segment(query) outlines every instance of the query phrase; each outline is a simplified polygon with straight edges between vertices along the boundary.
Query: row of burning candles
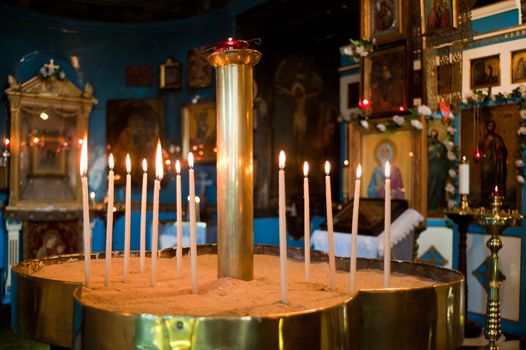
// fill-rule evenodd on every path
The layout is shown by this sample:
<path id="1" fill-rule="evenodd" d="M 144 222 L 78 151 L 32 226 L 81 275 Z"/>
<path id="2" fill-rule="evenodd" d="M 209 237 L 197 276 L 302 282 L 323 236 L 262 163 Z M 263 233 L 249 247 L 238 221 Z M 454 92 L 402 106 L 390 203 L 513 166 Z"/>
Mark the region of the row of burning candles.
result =
<path id="1" fill-rule="evenodd" d="M 281 302 L 287 303 L 287 279 L 286 214 L 285 185 L 285 154 L 282 150 L 279 155 L 279 172 L 278 176 L 279 192 L 279 234 L 280 256 Z M 90 272 L 91 240 L 89 216 L 87 166 L 88 162 L 86 137 L 82 144 L 80 169 L 83 199 L 83 225 L 85 286 L 91 288 Z M 156 287 L 158 250 L 159 201 L 160 183 L 163 177 L 162 153 L 160 141 L 158 143 L 156 153 L 156 177 L 154 182 L 151 253 L 151 284 Z M 190 232 L 190 256 L 192 287 L 192 292 L 197 294 L 196 204 L 193 153 L 188 154 L 189 174 L 189 210 Z M 362 170 L 359 163 L 356 170 L 352 223 L 351 230 L 352 240 L 350 256 L 350 278 L 349 289 L 351 294 L 356 291 L 356 267 L 360 189 Z M 105 288 L 110 286 L 112 247 L 114 191 L 113 155 L 109 155 L 108 192 L 105 264 Z M 325 180 L 329 265 L 329 289 L 335 290 L 336 276 L 332 211 L 330 164 L 327 160 L 325 164 Z M 388 289 L 390 282 L 391 191 L 390 178 L 390 165 L 387 161 L 385 165 L 384 263 L 384 287 Z M 125 231 L 123 280 L 127 283 L 129 272 L 130 244 L 131 196 L 131 162 L 128 154 L 126 160 L 127 171 L 125 193 Z M 309 166 L 306 161 L 303 168 L 304 178 L 304 227 L 305 281 L 310 282 L 310 240 L 309 183 L 308 178 Z M 176 219 L 177 235 L 176 258 L 176 276 L 181 277 L 182 261 L 182 211 L 180 163 L 176 160 Z M 146 216 L 147 174 L 147 160 L 143 159 L 142 197 L 140 219 L 140 272 L 145 273 L 145 238 Z M 461 193 L 469 186 L 469 169 L 466 164 L 460 167 Z"/>

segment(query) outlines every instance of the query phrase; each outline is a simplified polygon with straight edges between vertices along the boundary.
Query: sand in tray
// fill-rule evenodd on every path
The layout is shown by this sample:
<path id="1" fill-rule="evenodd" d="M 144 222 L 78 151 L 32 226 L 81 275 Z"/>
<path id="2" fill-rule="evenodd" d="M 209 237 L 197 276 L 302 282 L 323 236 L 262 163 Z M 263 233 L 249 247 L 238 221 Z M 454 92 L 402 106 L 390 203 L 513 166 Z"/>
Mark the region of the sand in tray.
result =
<path id="1" fill-rule="evenodd" d="M 151 286 L 151 260 L 147 257 L 145 274 L 139 271 L 139 257 L 131 257 L 129 283 L 123 283 L 123 258 L 112 258 L 112 275 L 110 288 L 104 288 L 104 259 L 91 260 L 92 289 L 83 288 L 82 302 L 90 306 L 120 312 L 165 315 L 218 316 L 267 316 L 327 307 L 338 304 L 349 298 L 349 272 L 336 272 L 336 291 L 328 289 L 329 271 L 327 263 L 311 263 L 311 283 L 305 283 L 304 263 L 289 260 L 287 264 L 288 304 L 280 303 L 280 290 L 279 257 L 266 255 L 254 255 L 254 280 L 244 281 L 232 278 L 217 278 L 217 255 L 198 255 L 198 294 L 192 294 L 191 289 L 190 257 L 186 254 L 183 258 L 183 272 L 181 277 L 176 278 L 176 260 L 165 258 L 158 260 L 158 275 L 156 288 Z M 80 282 L 84 281 L 84 272 L 83 261 L 71 261 L 63 264 L 47 265 L 33 275 L 44 278 Z M 374 289 L 383 288 L 383 272 L 379 270 L 357 270 L 357 285 L 359 289 Z M 393 273 L 391 279 L 391 288 L 410 288 L 432 286 L 435 281 L 405 274 Z"/>

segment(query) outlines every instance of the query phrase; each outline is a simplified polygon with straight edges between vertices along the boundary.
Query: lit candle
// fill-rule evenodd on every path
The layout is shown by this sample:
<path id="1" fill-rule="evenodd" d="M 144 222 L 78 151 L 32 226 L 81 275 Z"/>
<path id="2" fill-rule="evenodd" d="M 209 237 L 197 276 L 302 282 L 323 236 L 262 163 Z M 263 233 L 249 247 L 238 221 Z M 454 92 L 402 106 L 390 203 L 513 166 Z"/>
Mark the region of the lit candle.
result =
<path id="1" fill-rule="evenodd" d="M 343 200 L 346 201 L 351 198 L 350 197 L 350 184 L 351 180 L 349 174 L 349 162 L 346 158 L 343 163 L 343 170 L 342 175 L 343 179 L 342 180 L 342 184 Z"/>
<path id="2" fill-rule="evenodd" d="M 310 223 L 309 184 L 308 178 L 309 166 L 305 160 L 303 167 L 304 181 L 304 243 L 305 265 L 305 278 L 306 282 L 310 282 Z"/>
<path id="3" fill-rule="evenodd" d="M 107 214 L 106 239 L 105 266 L 105 287 L 109 287 L 111 278 L 111 269 L 112 247 L 113 223 L 114 192 L 114 159 L 113 154 L 110 154 L 108 161 L 109 168 L 108 177 L 108 191 Z"/>
<path id="4" fill-rule="evenodd" d="M 192 291 L 195 295 L 198 292 L 197 287 L 197 258 L 196 235 L 196 223 L 195 190 L 194 167 L 194 158 L 191 152 L 188 154 L 189 176 L 189 187 L 190 203 L 189 207 L 190 221 L 190 240 L 191 262 L 192 287 Z"/>
<path id="5" fill-rule="evenodd" d="M 145 270 L 145 250 L 146 228 L 146 220 L 147 198 L 147 163 L 146 159 L 143 159 L 142 164 L 143 171 L 142 186 L 141 206 L 140 227 L 140 270 L 143 274 Z"/>
<path id="6" fill-rule="evenodd" d="M 389 288 L 390 282 L 390 249 L 391 213 L 391 194 L 390 171 L 390 165 L 388 160 L 385 165 L 385 205 L 384 228 L 384 288 Z"/>
<path id="7" fill-rule="evenodd" d="M 281 303 L 287 303 L 287 268 L 286 264 L 287 260 L 287 252 L 286 229 L 286 209 L 285 186 L 285 175 L 284 171 L 285 163 L 285 155 L 284 151 L 280 151 L 279 158 L 279 175 L 278 179 L 279 185 L 279 230 L 280 252 L 280 268 L 281 290 Z"/>
<path id="8" fill-rule="evenodd" d="M 361 176 L 362 171 L 360 163 L 357 168 L 354 192 L 353 213 L 351 234 L 352 232 L 352 245 L 350 273 L 350 293 L 354 294 L 356 290 L 356 272 L 357 250 L 357 244 L 359 213 L 360 190 Z"/>
<path id="9" fill-rule="evenodd" d="M 87 170 L 88 165 L 87 144 L 87 137 L 84 137 L 81 150 L 80 170 L 82 190 L 83 208 L 83 234 L 84 256 L 84 261 L 85 283 L 86 287 L 89 288 L 91 287 L 90 278 L 90 271 L 91 249 L 91 240 L 89 214 L 89 204 Z"/>
<path id="10" fill-rule="evenodd" d="M 159 202 L 160 182 L 162 179 L 164 174 L 163 173 L 162 152 L 161 145 L 159 139 L 156 151 L 155 168 L 156 166 L 156 177 L 154 181 L 153 204 L 152 222 L 151 253 L 152 273 L 151 278 L 152 286 L 155 287 L 157 274 L 156 273 L 157 258 L 158 244 L 158 232 Z"/>
<path id="11" fill-rule="evenodd" d="M 177 160 L 175 166 L 177 174 L 176 177 L 176 205 L 177 211 L 176 215 L 177 229 L 177 248 L 176 253 L 177 273 L 177 277 L 181 277 L 182 259 L 182 202 L 181 181 L 181 177 L 180 175 L 181 169 L 179 160 Z"/>
<path id="12" fill-rule="evenodd" d="M 459 193 L 462 194 L 469 194 L 469 175 L 470 177 L 469 168 L 469 164 L 465 156 L 463 156 L 461 162 L 459 166 Z"/>
<path id="13" fill-rule="evenodd" d="M 325 163 L 325 171 L 326 175 L 325 179 L 326 195 L 326 205 L 327 221 L 329 252 L 329 277 L 330 277 L 329 287 L 332 291 L 336 289 L 335 282 L 335 265 L 334 242 L 334 232 L 333 228 L 332 207 L 331 182 L 330 184 L 330 164 L 327 160 Z"/>
<path id="14" fill-rule="evenodd" d="M 124 256 L 124 260 L 123 281 L 126 282 L 128 281 L 129 266 L 130 250 L 130 232 L 131 210 L 131 159 L 128 153 L 126 156 L 126 168 L 127 172 L 126 179 L 125 207 L 125 225 Z"/>

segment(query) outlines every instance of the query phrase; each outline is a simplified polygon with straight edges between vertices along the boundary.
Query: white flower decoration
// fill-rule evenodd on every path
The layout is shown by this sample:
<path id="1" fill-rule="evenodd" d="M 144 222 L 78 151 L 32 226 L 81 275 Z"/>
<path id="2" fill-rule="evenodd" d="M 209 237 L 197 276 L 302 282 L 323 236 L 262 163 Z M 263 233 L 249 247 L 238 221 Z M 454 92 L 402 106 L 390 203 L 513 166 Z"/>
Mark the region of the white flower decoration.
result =
<path id="1" fill-rule="evenodd" d="M 418 114 L 429 116 L 432 115 L 432 111 L 429 107 L 425 105 L 420 105 L 417 110 Z"/>
<path id="2" fill-rule="evenodd" d="M 410 120 L 412 121 L 410 122 L 413 127 L 418 130 L 422 130 L 423 125 L 422 124 L 419 120 L 413 119 L 414 120 Z"/>
<path id="3" fill-rule="evenodd" d="M 447 205 L 448 209 L 451 209 L 457 206 L 457 202 L 454 200 L 449 200 Z"/>
<path id="4" fill-rule="evenodd" d="M 402 117 L 398 115 L 394 115 L 392 118 L 395 123 L 400 126 L 404 124 L 405 123 L 405 119 Z"/>
<path id="5" fill-rule="evenodd" d="M 368 129 L 369 129 L 369 125 L 367 121 L 365 120 L 360 120 L 360 123 L 363 128 Z"/>
<path id="6" fill-rule="evenodd" d="M 517 175 L 516 178 L 518 183 L 523 184 L 525 182 L 525 178 L 521 175 Z"/>
<path id="7" fill-rule="evenodd" d="M 452 135 L 454 135 L 456 133 L 456 129 L 450 126 L 447 128 L 447 132 Z"/>
<path id="8" fill-rule="evenodd" d="M 517 159 L 515 162 L 515 166 L 519 168 L 522 168 L 524 165 L 524 163 L 522 159 Z"/>
<path id="9" fill-rule="evenodd" d="M 451 178 L 456 178 L 457 174 L 455 170 L 453 169 L 449 169 L 448 173 Z"/>
<path id="10" fill-rule="evenodd" d="M 456 156 L 455 153 L 451 152 L 448 152 L 448 156 L 447 154 L 449 160 L 451 161 L 455 161 L 456 160 Z"/>
<path id="11" fill-rule="evenodd" d="M 445 191 L 449 193 L 454 194 L 455 192 L 455 188 L 451 183 L 447 183 L 447 185 L 445 187 Z"/>
<path id="12" fill-rule="evenodd" d="M 517 132 L 520 135 L 526 135 L 526 127 L 523 126 L 519 128 Z"/>
<path id="13" fill-rule="evenodd" d="M 384 124 L 380 123 L 376 125 L 377 129 L 381 131 L 381 132 L 385 132 L 386 128 Z"/>
<path id="14" fill-rule="evenodd" d="M 522 119 L 526 119 L 526 109 L 522 109 L 524 110 L 520 110 L 520 115 Z"/>

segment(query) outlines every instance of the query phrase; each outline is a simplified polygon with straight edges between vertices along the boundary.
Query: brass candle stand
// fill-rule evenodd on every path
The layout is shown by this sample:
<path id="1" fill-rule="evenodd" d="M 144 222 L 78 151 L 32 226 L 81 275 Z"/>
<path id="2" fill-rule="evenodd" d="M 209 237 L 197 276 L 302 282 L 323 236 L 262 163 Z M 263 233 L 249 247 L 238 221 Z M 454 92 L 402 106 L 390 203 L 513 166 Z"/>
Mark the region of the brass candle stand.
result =
<path id="1" fill-rule="evenodd" d="M 523 217 L 515 210 L 511 211 L 501 209 L 503 196 L 494 195 L 491 201 L 491 209 L 482 208 L 478 210 L 475 216 L 478 224 L 484 228 L 491 236 L 487 243 L 487 246 L 491 252 L 489 263 L 489 291 L 487 297 L 486 318 L 484 332 L 485 337 L 488 341 L 485 349 L 495 350 L 499 349 L 496 343 L 501 335 L 500 295 L 499 294 L 501 283 L 498 279 L 498 253 L 503 245 L 500 236 L 506 228 L 520 225 L 520 221 Z"/>
<path id="2" fill-rule="evenodd" d="M 464 336 L 467 338 L 474 338 L 480 336 L 482 330 L 481 326 L 477 323 L 468 319 L 467 320 L 468 304 L 468 295 L 467 272 L 467 260 L 466 256 L 467 242 L 467 234 L 469 225 L 473 222 L 475 210 L 469 208 L 468 194 L 461 194 L 461 198 L 460 206 L 447 210 L 446 213 L 447 217 L 457 225 L 459 236 L 458 259 L 458 269 L 464 276 Z"/>

